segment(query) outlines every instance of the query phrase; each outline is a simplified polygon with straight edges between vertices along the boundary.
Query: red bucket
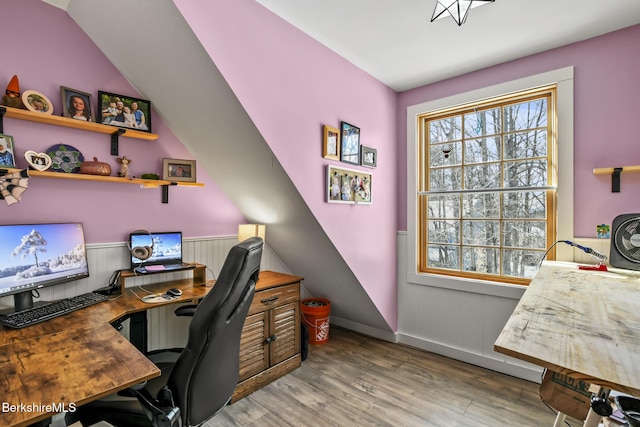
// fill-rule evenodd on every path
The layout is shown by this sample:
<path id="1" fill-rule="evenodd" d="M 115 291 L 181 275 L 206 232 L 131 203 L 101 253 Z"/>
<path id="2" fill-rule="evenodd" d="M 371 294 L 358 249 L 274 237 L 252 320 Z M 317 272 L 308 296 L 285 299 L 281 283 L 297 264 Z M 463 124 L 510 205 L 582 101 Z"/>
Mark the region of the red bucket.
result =
<path id="1" fill-rule="evenodd" d="M 309 329 L 309 342 L 313 344 L 323 344 L 327 342 L 329 337 L 330 300 L 323 298 L 309 298 L 301 301 L 301 311 L 303 320 Z"/>

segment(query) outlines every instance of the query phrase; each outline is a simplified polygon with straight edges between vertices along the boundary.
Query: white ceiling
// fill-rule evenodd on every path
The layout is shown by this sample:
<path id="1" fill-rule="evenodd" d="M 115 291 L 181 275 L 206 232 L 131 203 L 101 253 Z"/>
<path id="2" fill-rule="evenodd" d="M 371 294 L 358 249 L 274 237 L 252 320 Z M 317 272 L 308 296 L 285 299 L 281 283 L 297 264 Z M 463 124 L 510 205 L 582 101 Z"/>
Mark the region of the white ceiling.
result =
<path id="1" fill-rule="evenodd" d="M 467 22 L 460 27 L 450 18 L 430 22 L 437 0 L 255 0 L 259 3 L 395 90 L 402 91 L 596 36 L 640 23 L 640 0 L 498 0 L 470 11 Z M 64 10 L 68 5 L 70 0 L 42 0 Z"/>
<path id="2" fill-rule="evenodd" d="M 460 27 L 450 17 L 430 22 L 437 0 L 256 0 L 256 1 L 395 90 L 402 91 L 589 38 L 640 23 L 640 0 L 499 0 L 471 10 L 465 24 Z"/>

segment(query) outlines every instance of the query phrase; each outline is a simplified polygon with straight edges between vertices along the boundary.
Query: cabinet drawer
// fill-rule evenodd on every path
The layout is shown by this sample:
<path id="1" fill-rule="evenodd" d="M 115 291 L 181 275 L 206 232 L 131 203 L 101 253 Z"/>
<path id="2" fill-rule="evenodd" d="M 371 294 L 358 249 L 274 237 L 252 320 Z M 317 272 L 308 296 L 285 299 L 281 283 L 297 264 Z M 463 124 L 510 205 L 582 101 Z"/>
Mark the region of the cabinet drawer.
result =
<path id="1" fill-rule="evenodd" d="M 300 298 L 299 293 L 299 283 L 287 285 L 268 289 L 256 292 L 249 311 L 249 315 L 257 313 L 277 307 L 285 304 L 299 301 Z"/>

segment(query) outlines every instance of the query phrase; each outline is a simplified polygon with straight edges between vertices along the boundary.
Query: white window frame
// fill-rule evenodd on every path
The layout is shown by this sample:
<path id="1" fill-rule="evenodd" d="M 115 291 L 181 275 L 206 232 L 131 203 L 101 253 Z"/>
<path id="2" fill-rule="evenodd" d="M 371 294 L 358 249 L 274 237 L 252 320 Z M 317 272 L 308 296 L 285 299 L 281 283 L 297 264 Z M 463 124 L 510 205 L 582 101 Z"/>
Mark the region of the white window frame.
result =
<path id="1" fill-rule="evenodd" d="M 407 107 L 407 262 L 406 269 L 408 282 L 417 284 L 506 297 L 519 297 L 523 289 L 522 285 L 514 285 L 506 283 L 418 272 L 418 232 L 417 179 L 419 167 L 419 139 L 418 116 L 428 112 L 520 91 L 536 87 L 553 84 L 557 85 L 558 149 L 557 223 L 557 240 L 573 240 L 573 125 L 574 71 L 572 66 L 512 81 Z M 569 246 L 560 245 L 556 247 L 556 260 L 572 260 L 572 251 Z"/>

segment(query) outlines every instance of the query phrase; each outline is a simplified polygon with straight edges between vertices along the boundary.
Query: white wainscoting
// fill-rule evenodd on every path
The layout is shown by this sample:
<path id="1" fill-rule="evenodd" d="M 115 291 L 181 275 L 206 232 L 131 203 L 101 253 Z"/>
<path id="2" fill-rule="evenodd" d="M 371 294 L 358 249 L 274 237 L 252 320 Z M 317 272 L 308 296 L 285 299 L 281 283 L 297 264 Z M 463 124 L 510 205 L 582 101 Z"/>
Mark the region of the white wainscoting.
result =
<path id="1" fill-rule="evenodd" d="M 438 286 L 430 286 L 428 278 L 424 283 L 409 283 L 405 266 L 410 265 L 407 261 L 407 232 L 399 232 L 397 240 L 398 248 L 398 323 L 397 342 L 405 344 L 510 375 L 540 383 L 542 368 L 493 351 L 494 343 L 516 306 L 527 287 L 506 287 L 496 284 L 493 290 L 487 291 L 487 287 L 492 285 L 484 284 L 474 291 L 475 282 L 469 281 L 458 288 Z M 574 238 L 574 242 L 594 249 L 609 256 L 609 239 Z M 572 262 L 596 264 L 596 260 L 579 249 L 574 248 Z M 443 279 L 433 276 L 433 282 Z"/>
<path id="2" fill-rule="evenodd" d="M 115 270 L 130 268 L 129 251 L 125 242 L 94 244 L 87 245 L 87 259 L 91 277 L 39 290 L 40 298 L 35 300 L 54 300 L 88 292 L 107 285 L 110 278 Z M 148 309 L 149 335 L 149 350 L 185 346 L 189 322 L 189 318 L 178 318 L 172 313 L 178 305 Z M 219 273 L 229 251 L 238 241 L 236 236 L 185 238 L 183 242 L 184 261 L 201 263 L 207 266 L 207 280 L 214 279 Z M 127 280 L 128 288 L 160 281 L 190 277 L 191 271 L 143 276 Z M 263 252 L 261 270 L 271 270 L 289 274 L 293 274 L 267 244 Z M 13 297 L 0 298 L 0 306 L 13 306 Z M 128 337 L 128 323 L 124 322 L 123 334 Z"/>

